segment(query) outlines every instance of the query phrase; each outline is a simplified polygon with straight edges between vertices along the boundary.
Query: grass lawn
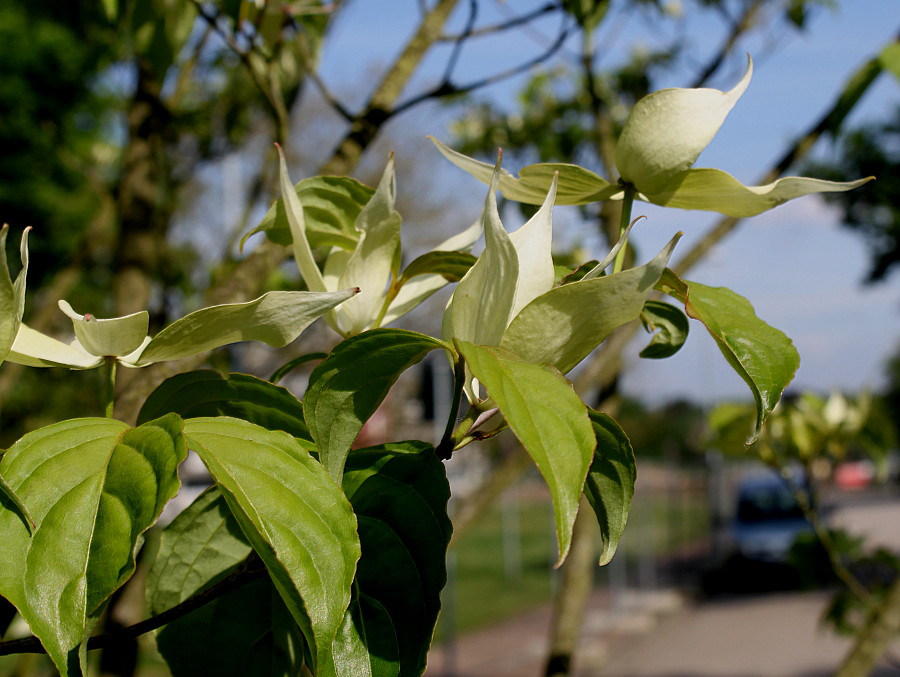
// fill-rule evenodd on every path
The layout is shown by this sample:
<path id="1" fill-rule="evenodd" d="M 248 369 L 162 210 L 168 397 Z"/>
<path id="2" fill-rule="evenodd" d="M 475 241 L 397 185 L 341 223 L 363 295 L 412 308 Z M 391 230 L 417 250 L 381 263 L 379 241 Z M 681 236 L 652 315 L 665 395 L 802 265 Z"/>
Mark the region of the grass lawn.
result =
<path id="1" fill-rule="evenodd" d="M 443 595 L 443 610 L 437 633 L 436 642 L 446 638 L 451 622 L 459 634 L 490 625 L 521 613 L 551 600 L 555 574 L 553 567 L 557 554 L 550 498 L 529 488 L 516 502 L 493 506 L 467 534 L 451 549 L 450 582 Z M 705 494 L 673 495 L 664 491 L 647 491 L 636 495 L 629 522 L 616 556 L 618 566 L 624 566 L 630 580 L 641 558 L 657 558 L 704 536 L 708 519 Z M 603 585 L 609 577 L 608 568 L 597 568 L 597 583 Z"/>

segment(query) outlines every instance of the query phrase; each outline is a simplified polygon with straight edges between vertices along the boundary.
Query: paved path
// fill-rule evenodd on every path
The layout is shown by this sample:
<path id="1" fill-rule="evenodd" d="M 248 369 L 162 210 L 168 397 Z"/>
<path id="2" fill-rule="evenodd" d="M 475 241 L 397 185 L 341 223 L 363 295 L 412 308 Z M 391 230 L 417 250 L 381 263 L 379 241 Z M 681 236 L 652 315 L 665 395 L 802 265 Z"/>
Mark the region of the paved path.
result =
<path id="1" fill-rule="evenodd" d="M 624 594 L 614 605 L 604 589 L 592 593 L 576 666 L 576 677 L 825 677 L 832 674 L 847 650 L 850 640 L 837 636 L 819 623 L 829 596 L 825 593 L 777 593 L 690 604 L 672 590 Z M 497 627 L 462 637 L 452 647 L 437 647 L 431 652 L 427 677 L 542 677 L 551 609 L 544 607 Z M 900 500 L 852 503 L 835 514 L 836 522 L 854 532 L 867 535 L 881 545 L 900 551 Z M 900 677 L 900 668 L 882 663 L 873 677 Z"/>

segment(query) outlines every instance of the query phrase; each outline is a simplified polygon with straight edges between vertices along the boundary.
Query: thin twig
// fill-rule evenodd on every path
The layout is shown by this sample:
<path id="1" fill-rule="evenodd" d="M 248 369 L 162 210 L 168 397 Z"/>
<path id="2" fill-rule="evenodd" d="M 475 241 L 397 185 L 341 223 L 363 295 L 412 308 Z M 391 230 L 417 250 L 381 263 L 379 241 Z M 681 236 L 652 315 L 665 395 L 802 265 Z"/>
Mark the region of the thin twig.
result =
<path id="1" fill-rule="evenodd" d="M 100 649 L 114 644 L 125 638 L 134 638 L 152 631 L 187 615 L 214 600 L 265 575 L 266 571 L 259 557 L 252 555 L 227 576 L 206 589 L 189 598 L 183 602 L 157 615 L 116 631 L 94 636 L 89 639 L 87 645 L 88 650 Z M 32 636 L 24 638 L 0 642 L 0 656 L 27 653 L 47 653 L 37 637 Z"/>
<path id="2" fill-rule="evenodd" d="M 510 29 L 530 22 L 546 14 L 560 9 L 559 3 L 555 2 L 550 2 L 532 11 L 504 22 L 481 27 L 478 29 L 467 30 L 460 34 L 443 36 L 438 39 L 445 42 L 458 41 L 462 38 L 475 37 L 482 37 L 496 33 L 500 33 Z"/>

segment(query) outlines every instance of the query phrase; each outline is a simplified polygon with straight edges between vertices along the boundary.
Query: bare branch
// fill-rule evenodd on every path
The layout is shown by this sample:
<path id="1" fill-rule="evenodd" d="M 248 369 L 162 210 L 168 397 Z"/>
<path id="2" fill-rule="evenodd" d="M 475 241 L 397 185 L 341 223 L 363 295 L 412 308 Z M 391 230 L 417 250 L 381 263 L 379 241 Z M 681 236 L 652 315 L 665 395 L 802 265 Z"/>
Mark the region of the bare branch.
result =
<path id="1" fill-rule="evenodd" d="M 441 37 L 440 40 L 445 42 L 454 41 L 470 37 L 480 37 L 503 32 L 512 28 L 526 24 L 548 13 L 556 11 L 560 9 L 560 2 L 548 2 L 548 3 L 530 12 L 497 24 L 493 24 L 476 29 L 468 30 L 456 35 L 446 35 Z"/>

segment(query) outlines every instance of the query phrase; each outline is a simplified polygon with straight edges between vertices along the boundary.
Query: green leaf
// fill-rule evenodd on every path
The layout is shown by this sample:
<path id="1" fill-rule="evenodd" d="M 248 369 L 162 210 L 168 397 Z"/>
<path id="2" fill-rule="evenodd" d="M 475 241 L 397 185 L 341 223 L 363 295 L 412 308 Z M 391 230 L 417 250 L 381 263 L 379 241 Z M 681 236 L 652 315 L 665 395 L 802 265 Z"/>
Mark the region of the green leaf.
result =
<path id="1" fill-rule="evenodd" d="M 568 372 L 601 343 L 616 328 L 638 318 L 648 297 L 662 273 L 678 239 L 680 233 L 648 264 L 611 275 L 587 279 L 553 288 L 527 305 L 513 320 L 503 337 L 501 346 L 511 351 L 527 362 L 549 364 L 564 373 Z"/>
<path id="2" fill-rule="evenodd" d="M 633 496 L 636 477 L 635 457 L 629 439 L 615 420 L 605 414 L 588 409 L 597 444 L 585 484 L 585 494 L 597 517 L 600 528 L 602 545 L 599 565 L 606 565 L 613 557 L 627 521 Z"/>
<path id="3" fill-rule="evenodd" d="M 212 370 L 197 370 L 176 375 L 163 382 L 150 394 L 139 412 L 137 420 L 139 424 L 171 412 L 177 413 L 184 419 L 201 417 L 228 416 L 242 419 L 271 430 L 281 430 L 312 444 L 312 438 L 304 421 L 302 405 L 294 395 L 284 388 L 246 374 L 234 373 L 224 376 Z"/>
<path id="4" fill-rule="evenodd" d="M 554 368 L 523 361 L 508 351 L 501 348 L 478 346 L 459 340 L 458 347 L 475 377 L 483 384 L 516 435 L 535 462 L 549 487 L 554 506 L 559 554 L 558 566 L 566 558 L 571 541 L 573 525 L 596 442 L 586 408 L 566 379 Z"/>
<path id="5" fill-rule="evenodd" d="M 688 316 L 702 322 L 716 342 L 726 360 L 750 388 L 756 402 L 757 414 L 755 431 L 747 443 L 755 442 L 765 421 L 799 368 L 800 358 L 790 338 L 757 317 L 751 304 L 743 297 L 726 288 L 712 287 L 680 279 L 668 269 L 660 283 L 660 288 L 683 302 Z"/>
<path id="6" fill-rule="evenodd" d="M 303 637 L 269 578 L 264 577 L 246 584 L 163 627 L 157 634 L 156 642 L 174 677 L 214 674 L 223 677 L 265 676 L 278 677 L 298 674 L 303 662 Z M 213 585 L 232 572 L 253 552 L 219 489 L 213 487 L 202 494 L 163 531 L 157 556 L 148 576 L 148 600 L 151 613 L 155 615 L 171 608 Z"/>
<path id="7" fill-rule="evenodd" d="M 0 474 L 0 505 L 7 509 L 17 513 L 31 533 L 36 528 L 36 524 L 27 507 L 12 488 Z M 0 452 L 0 458 L 2 458 L 2 452 Z"/>
<path id="8" fill-rule="evenodd" d="M 335 292 L 303 292 L 273 291 L 246 303 L 224 304 L 201 309 L 177 320 L 157 334 L 141 352 L 124 360 L 136 366 L 145 366 L 156 362 L 176 360 L 235 342 L 252 340 L 264 342 L 275 347 L 283 347 L 295 339 L 312 322 L 355 294 L 355 289 Z"/>
<path id="9" fill-rule="evenodd" d="M 882 68 L 893 74 L 896 79 L 900 82 L 900 42 L 894 41 L 885 47 L 879 55 L 879 62 Z"/>
<path id="10" fill-rule="evenodd" d="M 148 574 L 147 597 L 151 615 L 157 615 L 183 602 L 198 592 L 221 580 L 252 553 L 252 549 L 240 529 L 218 487 L 212 486 L 204 492 L 163 530 L 155 560 Z"/>
<path id="11" fill-rule="evenodd" d="M 838 182 L 802 177 L 784 177 L 764 186 L 746 186 L 725 172 L 717 169 L 703 168 L 692 168 L 672 177 L 658 192 L 646 195 L 649 201 L 662 206 L 713 211 L 729 216 L 740 218 L 757 215 L 795 198 L 823 192 L 843 192 L 854 189 L 874 179 L 870 177 L 849 182 Z"/>
<path id="12" fill-rule="evenodd" d="M 555 203 L 559 205 L 578 205 L 621 196 L 622 190 L 620 186 L 610 183 L 595 173 L 576 165 L 560 163 L 541 163 L 522 168 L 518 179 L 506 170 L 501 169 L 499 177 L 499 189 L 507 199 L 528 204 L 542 205 L 545 200 L 555 174 L 559 174 L 557 197 Z M 429 137 L 441 153 L 454 164 L 485 184 L 490 184 L 494 171 L 494 165 L 476 160 L 451 149 L 433 137 Z"/>
<path id="13" fill-rule="evenodd" d="M 303 209 L 307 236 L 311 247 L 339 247 L 352 252 L 360 236 L 353 226 L 359 214 L 374 192 L 371 188 L 349 177 L 320 176 L 301 180 L 295 187 L 295 193 Z M 259 225 L 244 236 L 239 244 L 242 248 L 250 236 L 263 231 L 269 240 L 281 245 L 290 246 L 292 242 L 291 234 L 283 199 L 279 198 L 268 211 Z"/>
<path id="14" fill-rule="evenodd" d="M 355 656 L 370 656 L 369 671 L 357 670 L 352 675 L 422 675 L 440 608 L 440 594 L 446 582 L 446 553 L 452 529 L 446 510 L 450 492 L 443 464 L 437 458 L 431 445 L 419 442 L 404 442 L 356 450 L 349 455 L 343 480 L 343 487 L 358 517 L 362 554 L 357 571 L 356 594 L 349 610 L 340 650 Z"/>
<path id="15" fill-rule="evenodd" d="M 111 419 L 76 419 L 52 425 L 25 435 L 0 459 L 0 473 L 28 507 L 37 525 L 31 537 L 19 516 L 9 510 L 0 513 L 0 593 L 16 606 L 64 676 L 82 674 L 86 657 L 83 644 L 111 594 L 128 580 L 135 569 L 135 557 L 145 530 L 156 522 L 166 502 L 178 491 L 177 465 L 187 456 L 178 416 L 170 415 L 135 428 Z"/>
<path id="16" fill-rule="evenodd" d="M 689 321 L 682 311 L 673 305 L 658 301 L 650 300 L 645 303 L 641 316 L 642 322 L 647 330 L 654 333 L 650 342 L 640 353 L 640 357 L 654 359 L 666 358 L 677 353 L 686 341 L 689 330 Z"/>
<path id="17" fill-rule="evenodd" d="M 410 331 L 386 328 L 371 330 L 345 340 L 312 372 L 303 405 L 307 424 L 318 447 L 321 462 L 335 481 L 340 481 L 348 451 L 368 418 L 373 414 L 401 373 L 424 358 L 427 353 L 435 349 L 448 347 L 443 342 L 428 336 Z"/>
<path id="18" fill-rule="evenodd" d="M 340 307 L 335 313 L 339 327 L 345 335 L 357 334 L 370 327 L 377 318 L 385 299 L 385 294 L 392 275 L 399 266 L 401 217 L 394 207 L 396 188 L 393 157 L 388 162 L 375 193 L 360 213 L 355 225 L 360 234 L 359 242 L 342 267 L 336 288 L 360 288 L 360 293 Z"/>
<path id="19" fill-rule="evenodd" d="M 81 315 L 76 313 L 68 302 L 59 300 L 59 307 L 72 321 L 75 335 L 81 345 L 89 354 L 100 357 L 128 355 L 140 347 L 147 337 L 149 322 L 149 312 L 142 311 L 125 316 L 107 319 L 98 319 L 89 314 Z"/>
<path id="20" fill-rule="evenodd" d="M 191 419 L 185 422 L 185 432 L 191 448 L 201 457 L 219 487 L 244 534 L 266 566 L 275 586 L 302 632 L 313 654 L 316 674 L 322 677 L 336 674 L 331 648 L 350 601 L 350 590 L 360 549 L 353 512 L 341 489 L 330 480 L 322 466 L 292 437 L 280 431 L 271 431 L 238 419 L 220 417 Z"/>
<path id="21" fill-rule="evenodd" d="M 441 275 L 448 282 L 456 282 L 461 279 L 477 260 L 475 256 L 467 252 L 455 251 L 431 251 L 413 260 L 404 270 L 400 279 L 404 283 L 412 278 L 422 275 L 435 274 Z"/>
<path id="22" fill-rule="evenodd" d="M 20 252 L 22 267 L 14 282 L 11 278 L 6 257 L 6 242 L 8 231 L 8 226 L 4 224 L 0 230 L 0 364 L 5 360 L 13 345 L 21 324 L 22 317 L 24 313 L 25 289 L 29 261 L 27 245 L 29 228 L 23 232 L 20 247 Z"/>
<path id="23" fill-rule="evenodd" d="M 707 88 L 692 89 L 670 88 L 654 92 L 639 100 L 631 111 L 617 142 L 615 159 L 617 168 L 623 180 L 633 185 L 639 192 L 649 195 L 662 191 L 672 177 L 690 168 L 715 135 L 727 116 L 749 84 L 753 69 L 752 62 L 748 56 L 748 67 L 741 81 L 728 92 Z"/>
<path id="24" fill-rule="evenodd" d="M 221 677 L 293 677 L 304 673 L 304 638 L 270 579 L 265 577 L 250 582 L 210 602 L 199 609 L 165 626 L 157 635 L 156 644 L 174 677 L 195 677 L 199 675 L 215 675 Z"/>

